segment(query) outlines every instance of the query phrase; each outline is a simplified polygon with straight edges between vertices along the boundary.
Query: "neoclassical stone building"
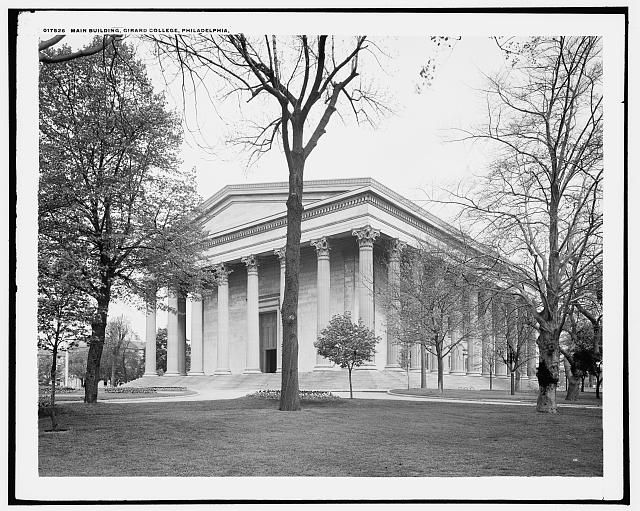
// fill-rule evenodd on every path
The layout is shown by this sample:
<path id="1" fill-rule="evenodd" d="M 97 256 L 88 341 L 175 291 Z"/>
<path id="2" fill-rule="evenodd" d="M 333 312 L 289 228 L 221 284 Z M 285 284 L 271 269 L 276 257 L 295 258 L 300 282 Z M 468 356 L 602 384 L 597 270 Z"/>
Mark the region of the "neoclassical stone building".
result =
<path id="1" fill-rule="evenodd" d="M 398 370 L 398 346 L 387 336 L 384 291 L 393 281 L 403 248 L 425 242 L 454 250 L 458 234 L 451 226 L 373 179 L 364 178 L 305 181 L 302 224 L 299 311 L 299 368 L 300 372 L 336 370 L 328 360 L 318 356 L 313 345 L 318 333 L 334 315 L 350 311 L 354 318 L 360 318 L 382 338 L 375 356 L 367 370 Z M 204 297 L 191 297 L 191 375 L 219 375 L 248 373 L 277 372 L 281 365 L 281 328 L 280 311 L 284 290 L 284 248 L 286 237 L 286 205 L 288 182 L 226 186 L 202 204 L 205 226 L 210 234 L 206 255 L 218 278 L 218 288 Z M 488 374 L 488 364 L 483 358 L 483 346 L 491 341 L 492 331 L 477 313 L 478 290 L 470 288 L 468 299 L 473 313 L 469 318 L 477 334 L 459 344 L 445 362 L 445 372 L 473 375 Z M 169 307 L 176 311 L 168 317 L 167 375 L 185 375 L 186 297 L 169 294 Z M 147 310 L 147 354 L 155 353 L 155 307 L 151 303 Z M 520 375 L 524 378 L 535 376 L 535 358 L 531 356 L 527 367 Z M 155 356 L 147 356 L 146 374 L 155 374 Z M 506 376 L 506 367 L 498 362 L 496 376 Z M 436 370 L 435 357 L 428 359 L 429 370 Z M 486 327 L 475 329 L 476 322 Z M 528 350 L 536 350 L 533 341 Z"/>

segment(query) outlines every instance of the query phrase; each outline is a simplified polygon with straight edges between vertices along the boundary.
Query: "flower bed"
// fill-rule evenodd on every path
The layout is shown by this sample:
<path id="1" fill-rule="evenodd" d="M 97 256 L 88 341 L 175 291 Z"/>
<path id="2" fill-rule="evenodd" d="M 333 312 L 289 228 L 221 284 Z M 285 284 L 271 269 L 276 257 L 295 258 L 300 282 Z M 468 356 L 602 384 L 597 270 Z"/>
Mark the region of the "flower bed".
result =
<path id="1" fill-rule="evenodd" d="M 185 391 L 188 389 L 185 387 L 170 387 L 155 386 L 151 387 L 107 387 L 104 392 L 111 393 L 155 393 L 158 391 Z"/>
<path id="2" fill-rule="evenodd" d="M 306 401 L 332 401 L 341 399 L 340 397 L 332 394 L 332 393 L 324 391 L 318 391 L 300 390 L 299 393 L 300 399 Z M 251 397 L 272 400 L 280 400 L 280 390 L 272 390 L 266 389 L 264 390 L 260 390 L 248 396 Z"/>

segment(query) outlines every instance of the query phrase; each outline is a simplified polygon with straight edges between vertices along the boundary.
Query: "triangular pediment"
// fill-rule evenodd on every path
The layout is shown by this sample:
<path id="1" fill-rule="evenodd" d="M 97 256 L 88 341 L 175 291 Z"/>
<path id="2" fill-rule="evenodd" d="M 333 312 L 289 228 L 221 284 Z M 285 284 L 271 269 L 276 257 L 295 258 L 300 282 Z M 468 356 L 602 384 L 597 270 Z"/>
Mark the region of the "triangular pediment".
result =
<path id="1" fill-rule="evenodd" d="M 213 234 L 286 212 L 286 203 L 288 195 L 288 182 L 283 182 L 273 183 L 246 184 L 226 186 L 207 200 L 201 206 L 202 213 L 200 218 L 206 231 Z M 371 184 L 371 179 L 344 179 L 313 181 L 305 182 L 303 197 L 303 205 L 307 206 L 315 202 L 322 201 Z"/>

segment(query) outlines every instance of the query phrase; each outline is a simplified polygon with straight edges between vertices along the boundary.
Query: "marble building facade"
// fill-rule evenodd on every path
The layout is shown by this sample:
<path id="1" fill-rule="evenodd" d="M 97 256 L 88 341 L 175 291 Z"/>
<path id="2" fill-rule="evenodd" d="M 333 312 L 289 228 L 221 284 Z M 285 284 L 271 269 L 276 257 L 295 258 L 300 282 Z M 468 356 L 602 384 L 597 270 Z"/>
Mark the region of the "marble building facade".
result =
<path id="1" fill-rule="evenodd" d="M 326 180 L 305 182 L 304 209 L 302 225 L 299 306 L 299 372 L 341 370 L 316 354 L 313 342 L 333 315 L 349 311 L 354 319 L 360 318 L 381 337 L 374 359 L 363 370 L 398 370 L 398 347 L 386 332 L 385 290 L 392 286 L 403 249 L 426 242 L 441 247 L 455 249 L 457 233 L 450 225 L 371 178 Z M 202 204 L 204 224 L 210 234 L 206 254 L 211 269 L 217 273 L 218 287 L 202 296 L 188 297 L 191 302 L 191 375 L 218 375 L 278 372 L 281 366 L 281 324 L 280 311 L 284 290 L 284 246 L 286 238 L 286 205 L 288 182 L 226 186 Z M 471 306 L 470 325 L 475 333 L 459 344 L 445 360 L 445 372 L 463 375 L 487 375 L 489 370 L 483 355 L 492 339 L 491 321 L 478 311 L 479 290 L 470 287 L 467 298 Z M 169 292 L 167 375 L 185 375 L 186 297 Z M 156 312 L 154 302 L 147 305 L 147 354 L 155 353 Z M 520 375 L 523 379 L 535 377 L 535 357 L 531 355 Z M 156 374 L 155 355 L 146 357 L 145 374 Z M 507 376 L 504 364 L 498 363 L 495 368 L 496 377 Z M 428 357 L 428 370 L 436 371 L 435 357 Z M 527 352 L 535 353 L 535 340 L 527 343 Z M 418 361 L 417 351 L 412 359 Z"/>

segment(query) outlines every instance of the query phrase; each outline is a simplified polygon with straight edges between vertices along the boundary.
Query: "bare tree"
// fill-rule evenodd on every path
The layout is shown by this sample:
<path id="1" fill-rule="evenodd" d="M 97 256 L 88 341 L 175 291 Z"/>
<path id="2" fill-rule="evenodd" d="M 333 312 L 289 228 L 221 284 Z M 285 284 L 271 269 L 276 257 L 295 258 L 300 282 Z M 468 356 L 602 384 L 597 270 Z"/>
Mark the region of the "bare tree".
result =
<path id="1" fill-rule="evenodd" d="M 496 308 L 496 314 L 498 318 L 497 324 L 494 328 L 495 332 L 495 354 L 506 366 L 510 379 L 510 392 L 513 396 L 519 390 L 521 369 L 526 367 L 530 356 L 527 351 L 528 342 L 534 331 L 533 322 L 529 315 L 526 306 L 511 302 L 499 304 Z"/>
<path id="2" fill-rule="evenodd" d="M 475 191 L 458 189 L 451 200 L 463 207 L 463 216 L 473 221 L 476 236 L 494 249 L 494 255 L 486 255 L 476 262 L 476 271 L 526 304 L 536 323 L 539 351 L 537 411 L 557 413 L 556 390 L 559 378 L 559 337 L 575 298 L 577 283 L 602 255 L 602 218 L 600 205 L 602 192 L 602 77 L 601 40 L 597 37 L 540 37 L 529 39 L 519 47 L 519 55 L 508 73 L 491 79 L 488 91 L 488 123 L 484 129 L 465 132 L 464 139 L 485 140 L 499 148 L 499 156 Z"/>
<path id="3" fill-rule="evenodd" d="M 335 112 L 353 113 L 357 122 L 373 122 L 376 115 L 387 110 L 368 84 L 359 75 L 363 59 L 377 48 L 365 35 L 343 40 L 325 35 L 285 37 L 268 36 L 250 37 L 243 35 L 216 35 L 200 34 L 196 36 L 176 35 L 158 35 L 151 38 L 159 61 L 166 71 L 172 65 L 177 71 L 184 93 L 199 88 L 216 89 L 222 99 L 237 98 L 249 102 L 262 101 L 260 112 L 255 114 L 255 119 L 247 120 L 245 134 L 234 139 L 249 151 L 249 160 L 255 160 L 279 144 L 284 152 L 289 178 L 289 194 L 287 202 L 287 226 L 285 288 L 282 310 L 283 332 L 281 410 L 299 410 L 298 383 L 298 369 L 297 308 L 298 302 L 303 183 L 305 163 L 325 132 Z"/>
<path id="4" fill-rule="evenodd" d="M 434 355 L 437 361 L 438 381 L 438 390 L 443 391 L 444 360 L 460 348 L 463 342 L 470 338 L 465 319 L 464 296 L 468 282 L 464 266 L 459 259 L 453 257 L 452 253 L 422 243 L 418 249 L 408 248 L 403 253 L 399 273 L 395 280 L 397 285 L 390 287 L 386 300 L 387 308 L 387 329 L 389 337 L 394 339 L 406 349 L 416 345 L 420 346 L 421 356 L 421 386 L 425 387 L 426 353 Z"/>

